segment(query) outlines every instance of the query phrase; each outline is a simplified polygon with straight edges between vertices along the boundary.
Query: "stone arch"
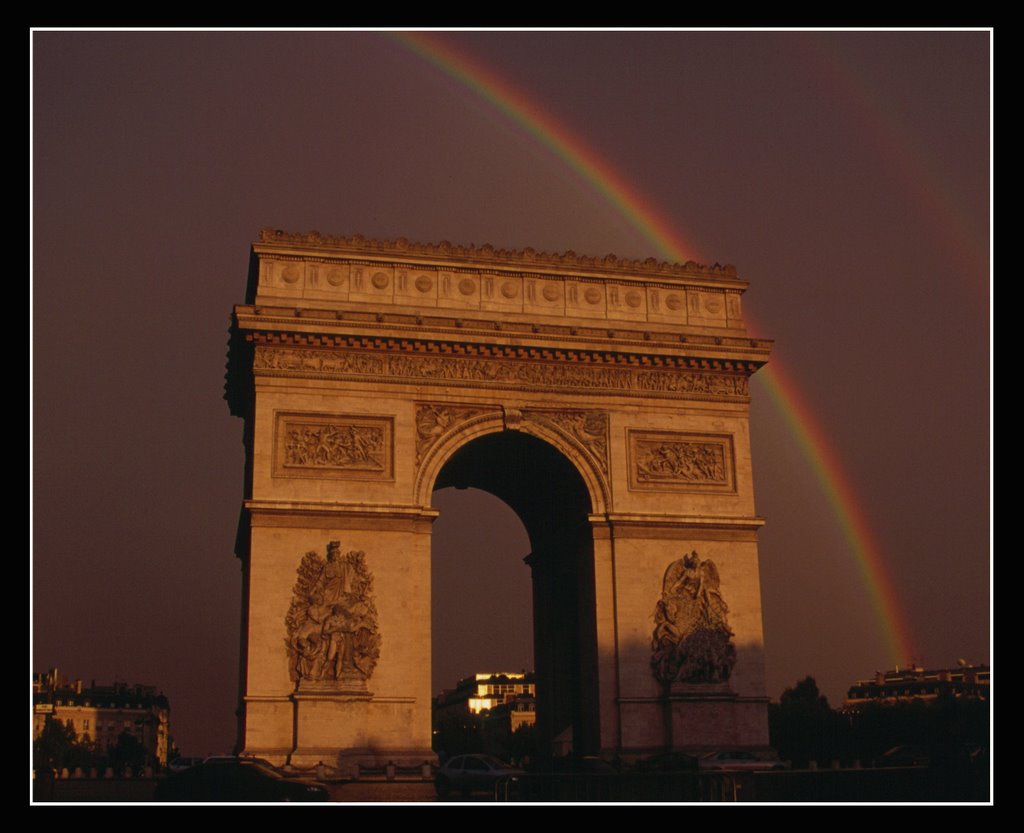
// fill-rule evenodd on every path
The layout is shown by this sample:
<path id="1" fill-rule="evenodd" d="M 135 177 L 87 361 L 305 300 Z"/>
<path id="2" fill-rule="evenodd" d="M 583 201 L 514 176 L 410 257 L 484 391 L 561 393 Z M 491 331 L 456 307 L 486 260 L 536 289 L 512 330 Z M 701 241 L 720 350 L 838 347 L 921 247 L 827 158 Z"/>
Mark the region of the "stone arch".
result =
<path id="1" fill-rule="evenodd" d="M 591 513 L 601 515 L 606 513 L 610 504 L 610 492 L 607 477 L 594 457 L 579 440 L 553 422 L 531 412 L 514 409 L 504 409 L 469 416 L 451 426 L 425 450 L 417 472 L 414 489 L 417 505 L 428 506 L 438 475 L 453 455 L 466 445 L 480 437 L 505 431 L 520 431 L 544 441 L 558 451 L 575 467 L 590 495 Z"/>
<path id="2" fill-rule="evenodd" d="M 513 510 L 526 528 L 531 550 L 524 561 L 530 567 L 533 599 L 532 608 L 536 685 L 536 729 L 539 748 L 590 754 L 600 753 L 600 706 L 593 687 L 598 675 L 597 594 L 595 580 L 595 548 L 591 492 L 576 463 L 558 446 L 526 429 L 477 432 L 447 456 L 434 481 L 434 487 L 478 488 L 493 494 Z M 445 599 L 441 603 L 458 605 L 458 599 Z M 526 419 L 513 423 L 525 428 Z"/>
<path id="3" fill-rule="evenodd" d="M 768 744 L 757 539 L 762 520 L 755 512 L 749 431 L 750 378 L 768 359 L 772 343 L 747 334 L 739 301 L 747 285 L 731 266 L 664 263 L 459 246 L 266 231 L 253 247 L 245 303 L 234 307 L 225 395 L 232 413 L 244 420 L 245 472 L 236 550 L 243 570 L 243 638 L 239 694 L 239 749 L 280 763 L 353 765 L 416 764 L 431 758 L 430 614 L 431 494 L 440 479 L 475 478 L 509 449 L 537 454 L 530 466 L 557 474 L 566 496 L 553 500 L 572 515 L 572 535 L 534 492 L 489 478 L 536 520 L 532 573 L 591 563 L 597 654 L 588 691 L 599 726 L 587 726 L 595 751 L 628 759 L 667 750 Z M 727 682 L 660 680 L 652 670 L 652 621 L 668 566 L 686 557 L 715 565 L 739 657 Z M 292 662 L 288 651 L 307 657 L 341 642 L 341 614 L 369 607 L 370 599 L 346 599 L 329 626 L 310 589 L 327 571 L 318 564 L 337 540 L 345 554 L 362 554 L 374 587 L 380 643 L 379 660 L 361 681 L 327 679 Z M 543 587 L 564 599 L 572 586 L 560 578 Z M 289 637 L 309 626 L 306 643 Z"/>

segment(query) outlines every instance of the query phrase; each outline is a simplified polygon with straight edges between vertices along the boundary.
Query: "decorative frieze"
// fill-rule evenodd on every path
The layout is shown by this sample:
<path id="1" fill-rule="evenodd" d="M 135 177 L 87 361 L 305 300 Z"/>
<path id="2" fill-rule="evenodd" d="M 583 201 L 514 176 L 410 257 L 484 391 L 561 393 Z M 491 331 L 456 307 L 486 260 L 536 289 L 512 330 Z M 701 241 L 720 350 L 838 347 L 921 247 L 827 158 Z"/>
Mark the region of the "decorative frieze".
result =
<path id="1" fill-rule="evenodd" d="M 669 367 L 645 369 L 567 361 L 524 360 L 462 356 L 444 356 L 340 350 L 322 350 L 260 345 L 256 348 L 253 367 L 256 373 L 335 378 L 358 377 L 383 381 L 394 380 L 446 385 L 456 382 L 465 386 L 510 389 L 564 390 L 603 393 L 629 393 L 677 398 L 747 400 L 748 388 L 746 375 L 673 368 Z"/>
<path id="2" fill-rule="evenodd" d="M 393 419 L 386 417 L 375 417 L 278 412 L 275 417 L 274 458 L 273 474 L 277 477 L 335 477 L 347 479 L 375 479 L 390 480 L 393 476 Z"/>
<path id="3" fill-rule="evenodd" d="M 381 257 L 376 242 L 366 249 L 353 238 L 342 243 L 340 251 L 316 235 L 286 237 L 305 240 L 300 252 L 274 232 L 265 242 L 287 244 L 260 246 L 258 295 L 261 303 L 274 300 L 315 307 L 327 302 L 374 306 L 429 307 L 476 311 L 480 314 L 517 313 L 548 319 L 562 316 L 742 329 L 738 300 L 742 287 L 732 267 L 646 262 L 624 269 L 628 262 L 612 257 L 603 259 L 583 258 L 575 265 L 591 267 L 576 269 L 572 261 L 556 255 L 549 266 L 562 265 L 561 274 L 552 274 L 549 268 L 537 271 L 538 259 L 531 255 L 497 267 L 489 256 L 479 260 L 459 256 L 411 264 L 406 257 Z M 457 247 L 466 254 L 483 249 Z M 385 243 L 383 249 L 398 254 L 399 250 Z"/>
<path id="4" fill-rule="evenodd" d="M 641 432 L 630 430 L 627 435 L 629 458 L 630 488 L 663 491 L 708 490 L 718 492 L 734 492 L 736 488 L 732 437 L 728 435 L 712 435 L 671 432 Z"/>
<path id="5" fill-rule="evenodd" d="M 254 371 L 283 371 L 321 375 L 384 375 L 387 371 L 387 365 L 385 356 L 364 353 L 267 347 L 261 346 L 255 350 Z"/>

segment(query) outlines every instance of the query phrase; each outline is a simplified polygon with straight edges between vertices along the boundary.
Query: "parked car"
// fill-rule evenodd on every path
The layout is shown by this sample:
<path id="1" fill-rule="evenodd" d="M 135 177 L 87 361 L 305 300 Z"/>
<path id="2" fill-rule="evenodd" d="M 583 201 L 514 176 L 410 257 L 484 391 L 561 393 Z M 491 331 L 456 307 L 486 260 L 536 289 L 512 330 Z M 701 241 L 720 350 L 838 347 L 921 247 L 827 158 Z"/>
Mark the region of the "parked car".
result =
<path id="1" fill-rule="evenodd" d="M 633 767 L 634 772 L 689 772 L 696 771 L 699 767 L 699 759 L 692 755 L 679 751 L 659 753 L 636 761 Z"/>
<path id="2" fill-rule="evenodd" d="M 202 763 L 204 759 L 201 757 L 179 757 L 168 763 L 167 768 L 169 772 L 175 773 L 184 771 L 198 764 Z"/>
<path id="3" fill-rule="evenodd" d="M 714 752 L 708 753 L 700 758 L 698 764 L 700 770 L 707 771 L 750 771 L 781 770 L 787 768 L 784 763 L 776 759 L 766 759 L 746 750 L 721 750 Z"/>
<path id="4" fill-rule="evenodd" d="M 223 763 L 227 762 L 232 763 L 236 762 L 240 760 L 257 763 L 268 769 L 284 774 L 276 766 L 266 759 L 254 756 L 242 755 L 215 755 L 200 759 L 204 763 Z"/>
<path id="5" fill-rule="evenodd" d="M 328 801 L 328 791 L 320 784 L 308 780 L 287 778 L 271 766 L 257 759 L 221 757 L 208 759 L 183 771 L 169 775 L 157 787 L 154 795 L 155 801 L 234 802 L 263 802 Z"/>
<path id="6" fill-rule="evenodd" d="M 561 773 L 584 774 L 615 775 L 619 772 L 612 764 L 597 756 L 587 755 L 583 756 L 573 756 L 534 758 L 526 765 L 526 770 L 530 773 Z"/>
<path id="7" fill-rule="evenodd" d="M 445 797 L 455 790 L 465 796 L 475 791 L 487 791 L 492 792 L 497 784 L 508 779 L 516 780 L 525 774 L 523 770 L 515 768 L 490 755 L 480 754 L 467 754 L 453 757 L 438 770 L 435 779 L 435 788 L 439 797 Z"/>
<path id="8" fill-rule="evenodd" d="M 931 754 L 930 750 L 918 745 L 899 745 L 888 750 L 873 762 L 875 767 L 904 767 L 929 766 L 931 759 Z"/>

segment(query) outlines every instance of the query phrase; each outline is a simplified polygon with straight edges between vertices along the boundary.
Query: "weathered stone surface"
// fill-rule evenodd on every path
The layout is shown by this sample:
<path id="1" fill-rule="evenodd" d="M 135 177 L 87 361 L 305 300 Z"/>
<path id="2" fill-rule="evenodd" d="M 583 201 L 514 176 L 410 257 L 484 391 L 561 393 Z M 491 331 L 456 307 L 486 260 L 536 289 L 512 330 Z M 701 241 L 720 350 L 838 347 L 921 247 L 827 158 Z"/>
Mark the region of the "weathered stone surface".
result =
<path id="1" fill-rule="evenodd" d="M 367 568 L 365 552 L 353 551 L 341 555 L 339 541 L 328 543 L 326 561 L 315 551 L 307 552 L 299 566 L 291 605 L 285 619 L 290 678 L 299 684 L 299 689 L 363 693 L 379 658 L 381 639 L 377 626 L 377 613 L 374 601 L 372 576 Z"/>
<path id="2" fill-rule="evenodd" d="M 538 653 L 538 698 L 548 673 L 550 732 L 577 718 L 577 751 L 629 754 L 718 743 L 762 745 L 767 737 L 755 508 L 749 442 L 749 378 L 767 359 L 772 343 L 746 336 L 739 299 L 747 284 L 730 268 L 564 255 L 263 230 L 255 246 L 248 296 L 234 311 L 227 393 L 232 412 L 245 419 L 246 491 L 237 549 L 245 572 L 245 633 L 240 745 L 246 752 L 298 763 L 415 763 L 430 756 L 430 566 L 431 492 L 457 459 L 512 503 L 533 498 L 471 460 L 505 446 L 533 459 L 539 442 L 564 462 L 585 498 L 583 513 L 556 489 L 533 506 L 514 507 L 531 531 Z M 713 564 L 718 584 L 701 599 L 728 599 L 728 622 L 719 623 L 734 651 L 707 680 L 685 672 L 671 640 L 661 640 L 664 671 L 652 674 L 652 632 L 678 627 L 665 567 L 696 551 L 696 571 Z M 318 555 L 330 541 L 340 541 L 372 574 L 372 603 L 321 599 L 327 562 Z M 586 535 L 548 541 L 529 513 L 542 510 L 546 525 L 580 527 Z M 364 622 L 363 638 L 327 624 L 334 605 L 340 623 Z M 566 656 L 579 664 L 560 677 Z M 572 646 L 557 634 L 573 627 Z"/>
<path id="3" fill-rule="evenodd" d="M 719 574 L 713 560 L 700 558 L 695 550 L 674 562 L 666 570 L 662 585 L 662 595 L 655 608 L 651 664 L 655 677 L 664 684 L 725 684 L 728 680 L 736 661 L 736 653 L 732 632 L 727 622 L 728 607 L 721 593 Z M 700 689 L 696 688 L 691 692 L 699 695 Z"/>

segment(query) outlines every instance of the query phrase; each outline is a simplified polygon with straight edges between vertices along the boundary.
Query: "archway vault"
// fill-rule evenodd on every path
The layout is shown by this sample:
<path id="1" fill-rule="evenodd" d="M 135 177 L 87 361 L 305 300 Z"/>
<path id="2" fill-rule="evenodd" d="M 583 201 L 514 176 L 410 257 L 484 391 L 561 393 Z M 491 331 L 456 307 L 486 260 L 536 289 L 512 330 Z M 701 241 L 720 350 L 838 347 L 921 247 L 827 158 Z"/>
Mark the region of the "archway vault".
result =
<path id="1" fill-rule="evenodd" d="M 433 489 L 462 477 L 510 498 L 531 534 L 536 639 L 545 643 L 551 738 L 572 725 L 576 749 L 630 757 L 672 749 L 765 745 L 767 737 L 757 540 L 749 441 L 749 376 L 766 361 L 772 344 L 746 335 L 740 301 L 746 287 L 733 268 L 470 248 L 263 231 L 252 252 L 246 302 L 234 309 L 225 393 L 232 413 L 244 419 L 244 496 L 236 549 L 244 570 L 238 749 L 282 762 L 347 766 L 430 760 L 430 550 Z M 532 460 L 542 473 L 534 485 L 518 481 L 518 458 Z M 545 470 L 560 487 L 546 493 Z"/>
<path id="2" fill-rule="evenodd" d="M 489 492 L 508 504 L 523 522 L 532 549 L 524 560 L 530 567 L 533 599 L 534 667 L 536 674 L 536 723 L 539 749 L 566 746 L 583 755 L 600 753 L 598 701 L 594 694 L 594 683 L 599 677 L 595 607 L 594 543 L 588 489 L 579 471 L 560 449 L 528 433 L 517 430 L 482 434 L 463 444 L 448 457 L 437 478 L 435 487 L 478 488 Z M 446 604 L 459 607 L 459 599 L 447 599 Z"/>
<path id="3" fill-rule="evenodd" d="M 535 437 L 549 444 L 571 462 L 586 486 L 592 514 L 603 515 L 609 510 L 610 496 L 607 478 L 607 413 L 595 410 L 513 408 L 504 406 L 479 408 L 455 405 L 420 403 L 417 409 L 417 428 L 422 444 L 422 458 L 414 486 L 417 503 L 429 506 L 431 493 L 438 487 L 436 478 L 448 461 L 462 448 L 480 437 L 507 431 L 516 432 Z M 588 434 L 585 427 L 589 422 L 591 430 Z"/>

